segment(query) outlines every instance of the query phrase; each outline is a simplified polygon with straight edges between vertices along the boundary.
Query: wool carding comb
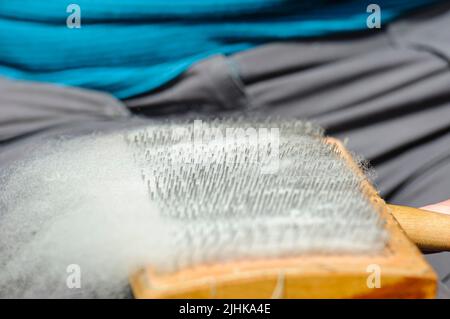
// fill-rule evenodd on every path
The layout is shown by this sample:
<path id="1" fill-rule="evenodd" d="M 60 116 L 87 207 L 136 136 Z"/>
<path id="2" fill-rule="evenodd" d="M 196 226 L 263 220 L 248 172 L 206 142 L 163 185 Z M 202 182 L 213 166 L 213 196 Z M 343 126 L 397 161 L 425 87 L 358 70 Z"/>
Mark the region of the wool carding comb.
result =
<path id="1" fill-rule="evenodd" d="M 324 137 L 321 129 L 309 123 L 293 120 L 253 120 L 237 119 L 185 122 L 168 122 L 134 131 L 125 137 L 142 172 L 143 182 L 147 184 L 150 200 L 158 206 L 163 217 L 174 224 L 174 257 L 162 268 L 152 264 L 141 269 L 129 277 L 133 292 L 136 298 L 428 298 L 436 295 L 437 277 L 409 237 L 423 249 L 440 250 L 449 248 L 449 216 L 409 208 L 386 205 L 368 179 L 366 169 L 338 140 Z"/>

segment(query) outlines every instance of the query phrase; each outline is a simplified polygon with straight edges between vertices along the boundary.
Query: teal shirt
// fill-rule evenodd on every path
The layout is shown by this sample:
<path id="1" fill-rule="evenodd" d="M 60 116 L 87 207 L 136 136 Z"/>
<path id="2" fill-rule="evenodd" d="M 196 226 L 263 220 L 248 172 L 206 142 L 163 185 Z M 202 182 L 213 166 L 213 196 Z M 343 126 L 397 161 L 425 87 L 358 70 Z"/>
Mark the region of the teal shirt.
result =
<path id="1" fill-rule="evenodd" d="M 155 89 L 174 78 L 195 62 L 215 54 L 231 54 L 268 42 L 327 35 L 336 33 L 367 30 L 366 20 L 369 15 L 366 11 L 368 3 L 377 3 L 381 8 L 381 16 L 383 25 L 410 10 L 438 1 L 428 0 L 380 0 L 376 1 L 346 0 L 341 1 L 305 0 L 128 0 L 124 1 L 110 0 L 0 0 L 0 75 L 17 79 L 40 81 L 100 90 L 109 92 L 120 98 L 126 98 Z M 81 28 L 67 28 L 66 21 L 69 15 L 65 8 L 72 3 L 79 4 L 81 11 Z"/>

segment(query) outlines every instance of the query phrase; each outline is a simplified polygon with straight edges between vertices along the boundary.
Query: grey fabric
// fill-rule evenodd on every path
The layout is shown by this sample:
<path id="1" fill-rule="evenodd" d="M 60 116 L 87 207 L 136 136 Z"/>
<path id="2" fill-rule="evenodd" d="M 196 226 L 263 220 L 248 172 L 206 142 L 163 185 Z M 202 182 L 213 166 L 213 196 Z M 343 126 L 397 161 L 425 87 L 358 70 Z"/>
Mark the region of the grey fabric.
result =
<path id="1" fill-rule="evenodd" d="M 75 88 L 63 87 L 33 82 L 13 81 L 0 77 L 0 167 L 16 160 L 27 154 L 32 147 L 39 147 L 36 137 L 60 134 L 69 134 L 86 129 L 94 130 L 96 127 L 103 126 L 108 123 L 114 123 L 123 119 L 128 119 L 131 115 L 128 109 L 119 101 L 108 94 Z"/>
<path id="2" fill-rule="evenodd" d="M 109 95 L 98 92 L 74 88 L 66 88 L 42 83 L 17 81 L 11 81 L 4 78 L 0 78 L 0 103 L 1 107 L 0 128 L 0 142 L 4 143 L 11 139 L 17 138 L 28 135 L 67 123 L 79 122 L 95 119 L 111 119 L 127 115 L 129 115 L 129 111 L 125 108 L 123 104 Z"/>
<path id="3" fill-rule="evenodd" d="M 237 110 L 245 108 L 248 103 L 244 92 L 244 88 L 239 76 L 233 69 L 228 60 L 224 56 L 218 55 L 196 64 L 192 67 L 178 79 L 155 92 L 132 98 L 125 101 L 126 105 L 135 113 L 142 114 L 149 116 L 166 116 L 171 114 L 190 113 L 209 113 L 218 112 L 226 110 Z"/>

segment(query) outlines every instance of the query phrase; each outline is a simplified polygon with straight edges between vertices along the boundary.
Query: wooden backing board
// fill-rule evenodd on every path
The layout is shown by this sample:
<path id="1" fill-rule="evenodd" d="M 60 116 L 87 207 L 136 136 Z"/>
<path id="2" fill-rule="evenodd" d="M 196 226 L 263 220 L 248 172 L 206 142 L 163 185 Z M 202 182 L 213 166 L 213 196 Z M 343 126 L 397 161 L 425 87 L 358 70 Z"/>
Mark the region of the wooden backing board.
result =
<path id="1" fill-rule="evenodd" d="M 149 267 L 138 270 L 130 276 L 130 282 L 134 296 L 138 298 L 431 298 L 435 297 L 437 289 L 437 277 L 430 265 L 426 262 L 419 250 L 408 238 L 397 222 L 390 213 L 388 207 L 369 182 L 364 182 L 363 187 L 373 203 L 379 210 L 382 217 L 386 222 L 386 228 L 389 234 L 389 241 L 383 251 L 367 255 L 305 255 L 297 257 L 235 261 L 221 264 L 196 266 L 168 274 L 159 274 Z M 363 173 L 342 144 L 337 140 L 327 137 L 327 142 L 337 146 L 353 170 L 357 170 L 359 175 Z M 379 274 L 379 282 L 374 278 Z"/>

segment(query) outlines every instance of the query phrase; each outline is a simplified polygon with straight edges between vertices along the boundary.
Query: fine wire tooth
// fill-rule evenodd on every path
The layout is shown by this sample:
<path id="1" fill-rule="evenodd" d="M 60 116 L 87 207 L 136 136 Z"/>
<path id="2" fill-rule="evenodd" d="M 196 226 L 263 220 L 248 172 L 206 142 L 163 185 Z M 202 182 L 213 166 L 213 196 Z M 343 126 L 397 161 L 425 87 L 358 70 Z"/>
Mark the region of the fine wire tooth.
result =
<path id="1" fill-rule="evenodd" d="M 338 148 L 323 142 L 323 128 L 308 122 L 293 119 L 240 117 L 208 120 L 202 120 L 203 129 L 196 126 L 194 121 L 156 121 L 147 126 L 125 134 L 125 139 L 139 167 L 151 201 L 159 207 L 162 215 L 176 225 L 173 238 L 176 243 L 174 269 L 197 264 L 253 257 L 272 257 L 313 253 L 324 253 L 331 254 L 372 252 L 383 248 L 387 240 L 384 223 L 361 186 L 364 179 L 349 168 Z M 262 144 L 252 144 L 252 140 L 233 131 L 231 144 L 224 141 L 227 129 L 279 129 L 279 141 L 275 145 L 273 140 L 261 140 Z M 273 163 L 272 154 L 278 154 L 278 170 L 269 174 L 262 171 L 264 165 Z M 367 163 L 357 157 L 356 162 L 368 173 Z M 194 143 L 195 138 L 201 136 L 201 143 Z"/>

